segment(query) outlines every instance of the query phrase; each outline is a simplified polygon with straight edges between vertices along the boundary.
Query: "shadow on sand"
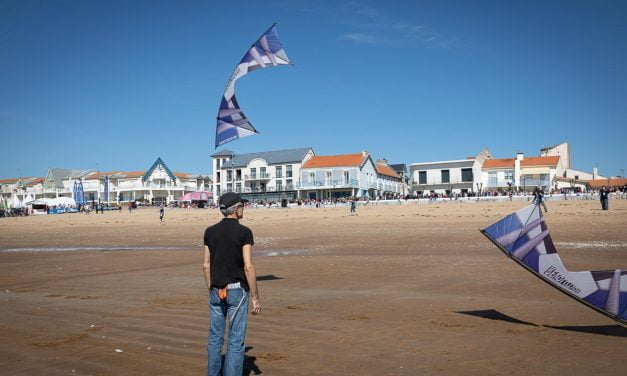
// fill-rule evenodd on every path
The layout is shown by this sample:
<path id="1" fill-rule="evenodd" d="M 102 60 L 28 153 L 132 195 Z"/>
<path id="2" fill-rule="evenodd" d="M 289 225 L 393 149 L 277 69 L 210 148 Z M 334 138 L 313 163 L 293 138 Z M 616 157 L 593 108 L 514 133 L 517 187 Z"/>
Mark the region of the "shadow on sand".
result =
<path id="1" fill-rule="evenodd" d="M 285 278 L 275 276 L 274 274 L 270 274 L 268 275 L 257 276 L 257 281 L 261 281 L 276 280 L 280 280 Z"/>
<path id="2" fill-rule="evenodd" d="M 243 376 L 258 375 L 262 374 L 262 372 L 256 364 L 256 357 L 252 356 L 244 355 L 243 371 L 242 374 Z M 249 352 L 253 347 L 251 346 L 245 346 L 245 353 Z M 224 353 L 222 356 L 222 367 L 224 367 L 225 355 Z"/>
<path id="3" fill-rule="evenodd" d="M 504 321 L 517 324 L 528 325 L 538 327 L 542 327 L 560 330 L 570 331 L 582 333 L 594 334 L 627 338 L 627 328 L 620 325 L 581 326 L 562 326 L 540 325 L 520 320 L 507 315 L 493 309 L 487 309 L 489 310 L 458 311 L 457 313 L 488 319 Z"/>
<path id="4" fill-rule="evenodd" d="M 534 326 L 538 326 L 536 324 L 520 320 L 504 314 L 496 310 L 492 309 L 486 310 L 462 311 L 458 311 L 457 313 L 478 317 L 494 320 L 504 321 L 512 323 L 519 324 Z"/>
<path id="5" fill-rule="evenodd" d="M 243 375 L 247 376 L 252 375 L 258 375 L 262 374 L 262 372 L 256 364 L 256 357 L 252 356 L 245 355 L 244 358 Z M 245 346 L 245 353 L 246 353 L 253 348 L 251 346 L 247 346 L 246 348 Z"/>

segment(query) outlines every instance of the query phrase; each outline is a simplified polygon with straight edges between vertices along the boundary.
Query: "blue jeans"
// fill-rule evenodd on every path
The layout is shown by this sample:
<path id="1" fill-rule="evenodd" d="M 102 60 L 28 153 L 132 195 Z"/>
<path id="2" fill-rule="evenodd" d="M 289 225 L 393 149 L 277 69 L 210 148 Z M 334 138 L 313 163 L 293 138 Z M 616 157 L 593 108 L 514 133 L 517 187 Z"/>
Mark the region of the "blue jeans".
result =
<path id="1" fill-rule="evenodd" d="M 246 333 L 248 308 L 248 293 L 242 288 L 229 289 L 226 301 L 221 301 L 218 295 L 218 289 L 212 287 L 209 297 L 210 325 L 210 333 L 207 347 L 208 361 L 207 376 L 241 376 L 243 372 L 244 353 L 245 351 L 244 341 Z M 223 370 L 221 359 L 221 350 L 223 343 L 225 331 L 225 326 L 228 322 L 229 326 L 229 330 L 226 355 Z"/>

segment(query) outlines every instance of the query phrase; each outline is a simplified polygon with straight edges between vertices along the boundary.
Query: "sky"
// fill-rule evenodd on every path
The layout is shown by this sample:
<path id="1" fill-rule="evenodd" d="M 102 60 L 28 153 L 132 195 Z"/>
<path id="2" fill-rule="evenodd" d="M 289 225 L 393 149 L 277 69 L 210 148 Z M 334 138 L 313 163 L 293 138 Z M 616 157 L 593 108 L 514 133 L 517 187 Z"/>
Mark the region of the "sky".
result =
<path id="1" fill-rule="evenodd" d="M 590 172 L 597 163 L 602 176 L 624 175 L 627 122 L 627 1 L 496 1 L 306 1 L 268 0 L 264 1 L 54 0 L 0 0 L 0 177 L 45 176 L 49 167 L 110 170 L 147 170 L 159 156 L 174 171 L 209 174 L 214 147 L 216 114 L 227 80 L 249 47 L 275 21 L 281 41 L 293 64 L 254 71 L 237 81 L 236 94 L 242 110 L 261 133 L 223 145 L 236 153 L 311 147 L 317 155 L 346 154 L 368 150 L 375 159 L 385 158 L 391 163 L 412 163 L 460 159 L 475 155 L 486 146 L 495 158 L 513 157 L 519 151 L 528 156 L 538 156 L 540 147 L 570 142 L 573 168 Z"/>

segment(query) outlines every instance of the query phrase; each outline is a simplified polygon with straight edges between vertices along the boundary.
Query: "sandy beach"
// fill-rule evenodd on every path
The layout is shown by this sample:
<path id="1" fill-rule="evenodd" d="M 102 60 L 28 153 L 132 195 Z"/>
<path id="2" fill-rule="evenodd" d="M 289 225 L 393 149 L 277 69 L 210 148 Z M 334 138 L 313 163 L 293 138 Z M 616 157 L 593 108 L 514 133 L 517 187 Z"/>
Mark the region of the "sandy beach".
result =
<path id="1" fill-rule="evenodd" d="M 543 283 L 503 255 L 478 231 L 526 204 L 522 202 L 490 203 L 446 203 L 359 207 L 357 216 L 349 216 L 349 207 L 294 209 L 248 209 L 243 221 L 255 234 L 254 254 L 263 312 L 249 319 L 245 365 L 246 375 L 589 375 L 623 375 L 627 373 L 627 329 Z M 201 270 L 203 230 L 222 218 L 217 209 L 167 209 L 164 224 L 160 225 L 156 208 L 132 211 L 0 219 L 0 327 L 1 373 L 7 375 L 200 375 L 205 372 L 208 325 L 207 294 Z M 627 200 L 611 200 L 609 211 L 601 211 L 598 201 L 550 201 L 547 223 L 565 265 L 571 270 L 627 269 Z"/>

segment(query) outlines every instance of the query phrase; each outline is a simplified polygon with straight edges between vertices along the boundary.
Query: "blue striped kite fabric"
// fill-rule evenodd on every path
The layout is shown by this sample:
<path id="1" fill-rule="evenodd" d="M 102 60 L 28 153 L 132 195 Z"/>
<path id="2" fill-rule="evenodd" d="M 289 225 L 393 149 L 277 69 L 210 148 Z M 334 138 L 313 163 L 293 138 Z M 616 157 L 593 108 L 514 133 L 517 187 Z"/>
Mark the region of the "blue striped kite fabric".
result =
<path id="1" fill-rule="evenodd" d="M 220 108 L 217 118 L 215 145 L 217 147 L 231 141 L 257 133 L 257 131 L 243 113 L 236 99 L 234 90 L 235 82 L 241 77 L 254 70 L 271 66 L 284 65 L 291 64 L 279 40 L 278 34 L 276 30 L 276 24 L 274 24 L 254 43 L 242 59 L 229 80 L 221 101 Z"/>
<path id="2" fill-rule="evenodd" d="M 539 205 L 532 205 L 515 212 L 481 231 L 486 236 L 501 250 L 519 264 L 549 284 L 577 300 L 623 324 L 627 324 L 627 270 L 583 271 L 568 271 L 563 264 L 555 247 L 541 211 Z"/>

